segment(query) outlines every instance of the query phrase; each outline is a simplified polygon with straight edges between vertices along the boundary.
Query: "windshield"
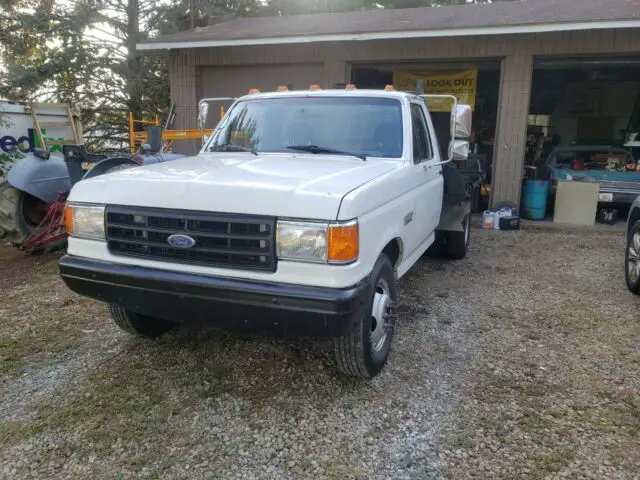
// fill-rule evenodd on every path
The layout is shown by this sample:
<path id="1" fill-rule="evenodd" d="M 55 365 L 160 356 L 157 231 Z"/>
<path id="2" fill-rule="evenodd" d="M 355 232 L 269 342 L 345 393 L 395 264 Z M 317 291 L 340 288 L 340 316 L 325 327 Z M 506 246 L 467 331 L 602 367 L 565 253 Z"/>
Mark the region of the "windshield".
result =
<path id="1" fill-rule="evenodd" d="M 609 150 L 605 149 L 599 150 L 559 150 L 556 155 L 555 166 L 562 169 L 581 170 L 594 170 L 623 171 L 627 169 L 629 164 L 634 163 L 632 158 L 628 152 L 616 150 Z"/>
<path id="2" fill-rule="evenodd" d="M 401 102 L 395 99 L 378 97 L 293 97 L 247 100 L 239 102 L 228 113 L 205 149 L 209 151 L 220 150 L 222 146 L 238 146 L 258 152 L 295 152 L 289 147 L 312 146 L 374 157 L 391 158 L 401 157 L 403 147 Z"/>

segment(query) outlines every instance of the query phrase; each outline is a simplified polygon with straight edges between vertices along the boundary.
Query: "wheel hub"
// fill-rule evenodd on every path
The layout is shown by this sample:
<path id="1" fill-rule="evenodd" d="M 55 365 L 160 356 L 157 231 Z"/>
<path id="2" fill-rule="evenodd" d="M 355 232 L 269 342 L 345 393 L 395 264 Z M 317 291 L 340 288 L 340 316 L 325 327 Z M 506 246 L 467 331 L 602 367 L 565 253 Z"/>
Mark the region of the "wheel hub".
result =
<path id="1" fill-rule="evenodd" d="M 378 284 L 374 295 L 371 322 L 370 342 L 372 350 L 379 353 L 383 348 L 389 331 L 390 319 L 393 312 L 393 301 L 390 295 L 389 287 L 383 279 Z"/>
<path id="2" fill-rule="evenodd" d="M 637 282 L 640 277 L 640 233 L 634 233 L 634 234 L 629 244 L 629 248 L 627 262 L 627 268 L 629 279 L 633 282 Z"/>

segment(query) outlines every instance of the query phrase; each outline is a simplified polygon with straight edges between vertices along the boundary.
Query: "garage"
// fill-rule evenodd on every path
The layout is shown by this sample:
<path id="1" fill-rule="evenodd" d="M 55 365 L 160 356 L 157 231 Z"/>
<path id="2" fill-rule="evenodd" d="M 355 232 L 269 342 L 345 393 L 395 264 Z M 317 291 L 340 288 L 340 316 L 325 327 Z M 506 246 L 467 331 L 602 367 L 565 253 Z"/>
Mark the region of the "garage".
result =
<path id="1" fill-rule="evenodd" d="M 534 61 L 525 158 L 525 177 L 542 181 L 551 176 L 551 194 L 546 211 L 548 217 L 552 217 L 555 210 L 554 183 L 566 176 L 607 182 L 606 188 L 613 187 L 613 182 L 630 184 L 623 187 L 630 192 L 624 197 L 613 192 L 602 192 L 606 185 L 600 184 L 600 190 L 603 195 L 597 202 L 581 202 L 569 208 L 572 216 L 587 206 L 601 213 L 598 218 L 604 219 L 602 210 L 606 210 L 608 220 L 612 224 L 615 217 L 624 218 L 630 202 L 640 190 L 631 188 L 633 183 L 640 182 L 640 177 L 637 173 L 637 153 L 625 154 L 627 137 L 640 93 L 640 56 L 603 56 L 571 57 L 538 57 Z M 553 155 L 554 169 L 550 172 L 546 164 Z M 560 177 L 554 177 L 556 170 L 567 170 L 569 174 L 559 173 Z M 608 202 L 614 196 L 616 201 Z"/>
<path id="2" fill-rule="evenodd" d="M 316 84 L 328 89 L 338 84 L 355 83 L 361 88 L 381 88 L 390 83 L 408 84 L 407 79 L 476 73 L 474 96 L 474 129 L 478 154 L 487 156 L 490 174 L 490 208 L 506 201 L 523 206 L 523 174 L 541 176 L 549 146 L 568 146 L 576 142 L 604 145 L 614 141 L 620 143 L 638 91 L 637 59 L 640 55 L 640 10 L 628 0 L 607 0 L 607 9 L 602 8 L 602 0 L 582 0 L 579 7 L 556 0 L 497 2 L 491 4 L 362 11 L 259 18 L 239 18 L 219 24 L 143 41 L 136 46 L 141 51 L 169 51 L 171 96 L 176 108 L 175 128 L 196 128 L 198 99 L 209 96 L 238 96 L 253 87 L 266 91 L 283 84 L 297 89 Z M 182 153 L 194 153 L 198 146 L 181 142 Z"/>

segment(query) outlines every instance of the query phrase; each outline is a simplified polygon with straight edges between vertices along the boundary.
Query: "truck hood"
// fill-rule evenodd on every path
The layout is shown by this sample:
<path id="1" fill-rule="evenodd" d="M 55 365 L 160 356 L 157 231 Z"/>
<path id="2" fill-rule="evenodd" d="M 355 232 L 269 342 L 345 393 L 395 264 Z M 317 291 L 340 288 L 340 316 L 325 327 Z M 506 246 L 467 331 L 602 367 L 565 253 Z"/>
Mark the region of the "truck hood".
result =
<path id="1" fill-rule="evenodd" d="M 72 189 L 68 200 L 78 202 L 234 213 L 331 220 L 337 217 L 342 198 L 352 190 L 400 166 L 400 162 L 378 159 L 363 161 L 357 158 L 343 156 L 300 154 L 264 154 L 257 156 L 246 153 L 203 153 L 196 156 L 153 165 L 123 170 L 79 182 Z"/>

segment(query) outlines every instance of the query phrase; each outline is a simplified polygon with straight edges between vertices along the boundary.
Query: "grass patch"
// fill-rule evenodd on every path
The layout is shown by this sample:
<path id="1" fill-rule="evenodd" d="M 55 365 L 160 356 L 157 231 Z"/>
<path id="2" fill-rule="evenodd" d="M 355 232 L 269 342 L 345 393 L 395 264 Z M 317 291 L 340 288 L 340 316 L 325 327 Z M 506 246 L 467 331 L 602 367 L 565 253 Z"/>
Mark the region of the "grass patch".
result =
<path id="1" fill-rule="evenodd" d="M 324 468 L 324 478 L 331 480 L 343 480 L 348 479 L 353 480 L 366 479 L 366 472 L 359 464 L 357 458 L 361 458 L 357 455 L 348 455 L 345 450 L 346 449 L 346 445 L 339 449 L 339 454 L 330 457 L 320 465 Z"/>
<path id="2" fill-rule="evenodd" d="M 36 267 L 36 272 L 42 275 L 47 276 L 51 276 L 59 274 L 58 257 L 56 259 L 48 261 L 44 263 L 40 264 Z"/>
<path id="3" fill-rule="evenodd" d="M 43 319 L 36 324 L 27 324 L 16 334 L 12 337 L 6 336 L 0 339 L 0 374 L 11 376 L 19 375 L 26 366 L 35 367 L 47 362 L 51 357 L 78 347 L 85 335 L 81 330 L 87 326 L 86 318 L 64 317 L 52 317 L 54 318 Z"/>
<path id="4" fill-rule="evenodd" d="M 217 397 L 232 392 L 236 407 L 233 415 L 246 416 L 249 425 L 253 413 L 265 405 L 274 405 L 293 414 L 303 406 L 297 397 L 289 398 L 285 393 L 302 389 L 295 369 L 291 372 L 282 369 L 283 356 L 292 353 L 277 347 L 271 359 L 263 352 L 257 353 L 255 348 L 270 349 L 263 339 L 259 341 L 246 340 L 216 331 L 180 330 L 155 341 L 132 340 L 122 353 L 106 361 L 84 379 L 80 387 L 67 397 L 46 400 L 36 406 L 37 416 L 31 426 L 4 425 L 3 443 L 19 443 L 45 431 L 65 439 L 76 460 L 84 462 L 91 457 L 112 460 L 122 470 L 148 465 L 151 458 L 162 458 L 165 446 L 189 442 L 206 441 L 195 426 L 185 438 L 185 422 L 189 422 L 195 411 L 207 411 Z M 141 444 L 151 445 L 152 453 L 144 449 Z"/>
<path id="5" fill-rule="evenodd" d="M 559 447 L 547 453 L 534 452 L 527 459 L 527 463 L 530 468 L 532 477 L 530 478 L 541 479 L 545 478 L 550 474 L 557 473 L 564 467 L 568 466 L 575 458 L 575 447 Z"/>

